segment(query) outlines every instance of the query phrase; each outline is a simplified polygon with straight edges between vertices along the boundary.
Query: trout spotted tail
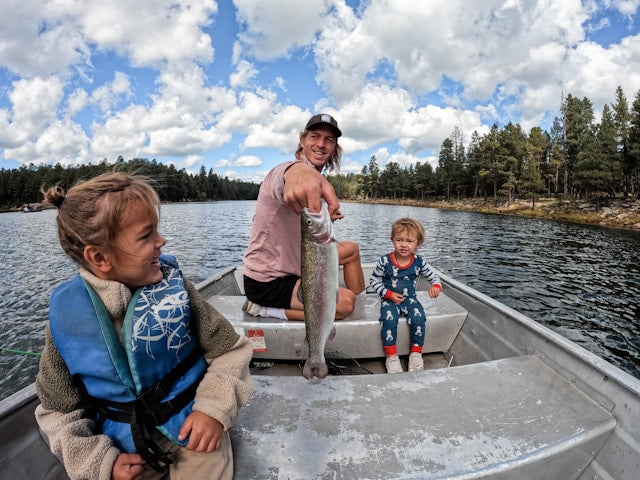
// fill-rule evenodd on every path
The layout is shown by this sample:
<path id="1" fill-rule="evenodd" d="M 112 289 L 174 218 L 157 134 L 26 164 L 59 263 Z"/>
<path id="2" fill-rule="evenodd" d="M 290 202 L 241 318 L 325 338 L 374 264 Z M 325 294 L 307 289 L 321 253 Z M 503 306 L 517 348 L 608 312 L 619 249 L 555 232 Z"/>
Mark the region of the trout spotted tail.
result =
<path id="1" fill-rule="evenodd" d="M 301 293 L 304 309 L 306 337 L 309 353 L 303 368 L 303 376 L 308 379 L 316 377 L 321 379 L 327 376 L 328 370 L 325 362 L 324 351 L 325 343 L 335 332 L 333 324 L 335 317 L 338 292 L 338 257 L 337 244 L 333 234 L 333 227 L 327 207 L 323 205 L 322 210 L 318 213 L 311 213 L 306 208 L 302 210 L 301 219 L 302 225 L 301 264 Z"/>

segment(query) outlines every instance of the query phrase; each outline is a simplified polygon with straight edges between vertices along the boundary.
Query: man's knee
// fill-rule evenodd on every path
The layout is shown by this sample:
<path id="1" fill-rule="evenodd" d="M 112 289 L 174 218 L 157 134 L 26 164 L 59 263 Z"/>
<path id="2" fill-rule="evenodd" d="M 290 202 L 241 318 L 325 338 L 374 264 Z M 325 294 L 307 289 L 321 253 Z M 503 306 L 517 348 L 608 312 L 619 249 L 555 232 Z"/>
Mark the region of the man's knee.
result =
<path id="1" fill-rule="evenodd" d="M 354 311 L 356 298 L 354 293 L 350 290 L 341 288 L 339 294 L 338 302 L 336 306 L 336 319 L 340 320 L 345 318 L 351 314 Z"/>
<path id="2" fill-rule="evenodd" d="M 351 263 L 360 259 L 359 247 L 357 243 L 352 241 L 346 241 L 340 243 L 341 247 L 340 250 L 340 263 L 343 264 L 347 263 Z"/>

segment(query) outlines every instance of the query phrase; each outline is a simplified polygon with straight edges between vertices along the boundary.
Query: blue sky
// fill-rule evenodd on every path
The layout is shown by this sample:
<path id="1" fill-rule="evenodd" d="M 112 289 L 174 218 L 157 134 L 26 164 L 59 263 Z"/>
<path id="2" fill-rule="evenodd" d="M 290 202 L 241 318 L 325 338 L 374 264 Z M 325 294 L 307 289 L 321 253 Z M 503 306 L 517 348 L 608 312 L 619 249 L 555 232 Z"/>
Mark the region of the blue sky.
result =
<path id="1" fill-rule="evenodd" d="M 339 140 L 344 149 L 342 172 L 359 172 L 374 154 L 382 167 L 391 160 L 405 166 L 421 162 L 435 162 L 442 141 L 458 127 L 468 142 L 473 132 L 486 133 L 493 123 L 519 122 L 527 133 L 532 126 L 548 128 L 559 110 L 562 92 L 591 99 L 597 118 L 606 103 L 612 104 L 617 86 L 622 86 L 630 105 L 640 88 L 640 27 L 637 16 L 640 0 L 577 1 L 537 0 L 438 1 L 390 0 L 223 0 L 162 1 L 92 0 L 73 2 L 30 0 L 4 0 L 0 6 L 0 168 L 14 168 L 32 163 L 69 165 L 137 157 L 154 159 L 196 172 L 203 166 L 222 176 L 259 182 L 276 163 L 292 158 L 302 128 L 312 113 L 333 113 L 345 135 Z"/>

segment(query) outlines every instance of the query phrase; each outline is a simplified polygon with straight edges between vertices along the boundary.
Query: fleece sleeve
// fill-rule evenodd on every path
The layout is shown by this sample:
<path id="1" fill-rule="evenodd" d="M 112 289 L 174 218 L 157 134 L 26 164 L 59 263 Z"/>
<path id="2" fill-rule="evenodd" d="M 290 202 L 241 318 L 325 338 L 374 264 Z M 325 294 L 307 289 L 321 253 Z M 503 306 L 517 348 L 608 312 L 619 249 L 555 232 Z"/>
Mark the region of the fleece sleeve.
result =
<path id="1" fill-rule="evenodd" d="M 117 457 L 121 452 L 112 443 L 109 437 L 105 435 L 95 435 L 92 430 L 93 422 L 83 416 L 85 412 L 81 409 L 66 413 L 47 409 L 40 404 L 36 409 L 36 420 L 49 445 L 52 452 L 63 464 L 70 479 L 74 480 L 87 479 L 110 480 L 113 467 Z"/>
<path id="2" fill-rule="evenodd" d="M 52 341 L 48 326 L 45 332 L 45 344 L 36 381 L 38 397 L 41 403 L 36 409 L 35 416 L 39 427 L 52 452 L 63 464 L 71 480 L 91 478 L 101 480 L 109 480 L 115 459 L 120 453 L 108 436 L 94 433 L 94 422 L 85 416 L 85 411 L 82 407 L 82 392 L 71 376 L 65 364 Z"/>

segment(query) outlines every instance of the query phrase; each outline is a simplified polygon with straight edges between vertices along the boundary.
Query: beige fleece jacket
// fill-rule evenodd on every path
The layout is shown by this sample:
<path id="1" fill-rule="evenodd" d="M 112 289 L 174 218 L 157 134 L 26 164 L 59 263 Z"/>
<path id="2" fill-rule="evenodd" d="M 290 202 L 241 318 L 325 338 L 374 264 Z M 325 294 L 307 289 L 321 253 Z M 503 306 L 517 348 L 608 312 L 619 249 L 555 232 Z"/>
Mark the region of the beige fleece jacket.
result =
<path id="1" fill-rule="evenodd" d="M 38 394 L 41 404 L 36 409 L 36 420 L 52 451 L 61 461 L 71 479 L 88 479 L 109 480 L 114 462 L 120 453 L 108 436 L 94 433 L 95 423 L 85 416 L 85 409 L 88 405 L 82 388 L 70 374 L 52 339 L 48 325 L 45 331 L 45 344 L 36 381 Z M 194 409 L 215 418 L 228 430 L 242 406 L 247 403 L 254 391 L 248 367 L 252 356 L 252 346 L 247 338 L 237 334 L 230 323 L 199 295 L 193 284 L 189 280 L 185 281 L 191 304 L 191 329 L 197 337 L 209 366 L 196 391 Z M 101 280 L 81 267 L 80 274 L 93 287 L 104 303 L 116 330 L 119 334 L 129 302 L 133 296 L 127 287 L 117 282 Z"/>

